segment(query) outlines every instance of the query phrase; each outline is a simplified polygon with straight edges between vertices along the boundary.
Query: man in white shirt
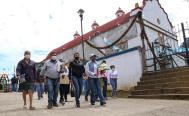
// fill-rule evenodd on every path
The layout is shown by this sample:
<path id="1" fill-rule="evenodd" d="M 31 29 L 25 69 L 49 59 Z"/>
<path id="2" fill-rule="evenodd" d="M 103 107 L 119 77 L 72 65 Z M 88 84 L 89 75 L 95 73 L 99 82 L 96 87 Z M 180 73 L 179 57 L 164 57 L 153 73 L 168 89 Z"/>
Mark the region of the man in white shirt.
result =
<path id="1" fill-rule="evenodd" d="M 98 96 L 100 99 L 100 105 L 104 105 L 106 104 L 105 99 L 102 94 L 100 83 L 98 76 L 99 72 L 98 74 L 98 65 L 96 61 L 96 55 L 92 54 L 91 53 L 90 58 L 91 59 L 86 65 L 86 71 L 89 81 L 89 86 L 91 90 L 91 105 L 95 105 L 95 89 L 96 89 Z"/>

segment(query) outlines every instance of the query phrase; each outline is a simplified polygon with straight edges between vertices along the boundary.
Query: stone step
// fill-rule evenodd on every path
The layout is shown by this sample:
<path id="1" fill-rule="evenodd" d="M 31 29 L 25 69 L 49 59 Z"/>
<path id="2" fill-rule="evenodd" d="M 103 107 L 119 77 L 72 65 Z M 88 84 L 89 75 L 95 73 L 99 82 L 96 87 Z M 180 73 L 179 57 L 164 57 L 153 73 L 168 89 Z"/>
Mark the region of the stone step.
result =
<path id="1" fill-rule="evenodd" d="M 156 89 L 167 88 L 182 87 L 189 87 L 189 81 L 178 81 L 174 82 L 162 83 L 154 84 L 140 85 L 134 87 L 135 90 L 152 89 Z"/>
<path id="2" fill-rule="evenodd" d="M 131 92 L 131 95 L 148 95 L 163 94 L 189 94 L 189 87 L 179 87 L 175 88 L 169 88 L 155 89 L 149 89 L 139 90 L 135 90 Z"/>
<path id="3" fill-rule="evenodd" d="M 187 76 L 174 77 L 168 78 L 163 78 L 161 79 L 157 78 L 159 79 L 147 80 L 138 82 L 137 85 L 145 85 L 152 84 L 165 83 L 171 82 L 182 81 L 189 81 L 189 75 Z"/>
<path id="4" fill-rule="evenodd" d="M 189 70 L 186 71 L 176 72 L 162 73 L 157 74 L 153 75 L 148 75 L 144 76 L 140 79 L 141 81 L 146 80 L 151 80 L 159 78 L 169 78 L 167 77 L 171 78 L 169 77 L 182 76 L 189 75 Z"/>
<path id="5" fill-rule="evenodd" d="M 128 98 L 132 98 L 145 99 L 166 99 L 181 100 L 189 100 L 189 94 L 157 94 L 155 95 L 129 95 Z"/>
<path id="6" fill-rule="evenodd" d="M 178 68 L 170 69 L 159 71 L 152 72 L 144 73 L 143 76 L 155 75 L 167 73 L 174 72 L 180 72 L 185 71 L 189 71 L 189 67 L 180 67 Z"/>

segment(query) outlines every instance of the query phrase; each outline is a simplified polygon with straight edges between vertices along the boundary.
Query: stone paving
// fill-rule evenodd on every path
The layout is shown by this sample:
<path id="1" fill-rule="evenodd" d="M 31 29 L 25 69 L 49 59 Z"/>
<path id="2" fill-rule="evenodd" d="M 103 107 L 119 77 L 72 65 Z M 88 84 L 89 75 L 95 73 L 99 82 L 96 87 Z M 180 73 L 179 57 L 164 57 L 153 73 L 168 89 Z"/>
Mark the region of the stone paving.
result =
<path id="1" fill-rule="evenodd" d="M 21 93 L 0 93 L 0 116 L 189 116 L 189 101 L 173 100 L 161 100 L 131 99 L 123 98 L 125 99 L 120 98 L 116 99 L 109 98 L 109 99 L 106 106 L 100 106 L 97 102 L 95 106 L 91 106 L 88 102 L 84 101 L 84 97 L 81 98 L 81 108 L 75 108 L 75 103 L 73 98 L 69 98 L 69 102 L 68 102 L 63 106 L 60 105 L 58 108 L 54 108 L 50 110 L 46 109 L 47 101 L 47 96 L 46 94 L 42 100 L 37 100 L 37 96 L 35 93 L 34 100 L 34 105 L 37 109 L 35 111 L 31 111 L 27 109 L 23 109 L 22 107 L 23 105 Z"/>

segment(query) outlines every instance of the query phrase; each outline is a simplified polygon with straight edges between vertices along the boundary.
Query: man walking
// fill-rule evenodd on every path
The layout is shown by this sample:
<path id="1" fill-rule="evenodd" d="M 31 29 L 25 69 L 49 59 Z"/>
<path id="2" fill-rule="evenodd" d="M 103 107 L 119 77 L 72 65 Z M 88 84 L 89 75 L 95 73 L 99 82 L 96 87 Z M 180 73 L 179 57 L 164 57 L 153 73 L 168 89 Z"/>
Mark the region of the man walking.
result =
<path id="1" fill-rule="evenodd" d="M 91 59 L 86 65 L 86 72 L 88 76 L 90 89 L 91 89 L 91 105 L 95 105 L 95 99 L 96 101 L 95 96 L 95 89 L 97 93 L 99 98 L 100 98 L 100 105 L 102 105 L 106 104 L 105 99 L 102 94 L 100 83 L 98 76 L 98 66 L 96 60 L 96 55 L 92 54 L 91 53 L 90 59 Z"/>
<path id="2" fill-rule="evenodd" d="M 23 108 L 27 108 L 26 97 L 27 94 L 29 94 L 29 98 L 30 104 L 29 109 L 31 110 L 35 110 L 35 107 L 32 106 L 33 92 L 33 86 L 36 79 L 36 69 L 34 61 L 30 60 L 31 55 L 30 51 L 25 51 L 24 55 L 24 59 L 20 61 L 19 62 L 17 66 L 16 72 L 17 74 L 18 79 L 24 78 L 24 80 L 20 85 L 22 92 L 23 92 L 23 96 L 24 104 Z"/>
<path id="3" fill-rule="evenodd" d="M 54 107 L 52 106 L 57 107 L 58 107 L 57 100 L 59 87 L 60 81 L 60 75 L 59 70 L 60 72 L 60 66 L 59 66 L 60 64 L 58 60 L 57 59 L 56 53 L 53 53 L 53 54 L 50 60 L 46 62 L 42 68 L 40 75 L 43 76 L 47 77 L 46 78 L 47 87 L 48 91 L 48 104 L 47 108 L 50 109 Z"/>
<path id="4" fill-rule="evenodd" d="M 71 82 L 73 82 L 75 89 L 75 95 L 76 107 L 79 108 L 80 108 L 80 102 L 79 100 L 82 92 L 83 86 L 83 74 L 85 73 L 85 69 L 83 65 L 83 61 L 82 63 L 80 59 L 79 53 L 75 53 L 74 55 L 74 59 L 71 63 L 70 61 L 69 70 L 69 78 Z"/>

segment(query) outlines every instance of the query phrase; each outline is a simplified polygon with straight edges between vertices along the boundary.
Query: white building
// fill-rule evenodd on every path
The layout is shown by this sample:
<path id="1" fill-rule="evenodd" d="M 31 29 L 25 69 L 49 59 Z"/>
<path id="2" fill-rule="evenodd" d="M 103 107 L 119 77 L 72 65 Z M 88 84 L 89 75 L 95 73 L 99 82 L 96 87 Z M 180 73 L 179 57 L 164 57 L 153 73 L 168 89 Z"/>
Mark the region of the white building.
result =
<path id="1" fill-rule="evenodd" d="M 89 60 L 89 55 L 92 53 L 96 54 L 99 58 L 99 62 L 102 60 L 106 60 L 109 66 L 114 64 L 119 73 L 120 78 L 118 82 L 119 87 L 118 88 L 122 90 L 125 90 L 136 85 L 142 75 L 146 71 L 154 71 L 154 64 L 153 60 L 154 56 L 151 50 L 149 50 L 150 46 L 153 46 L 152 43 L 156 43 L 155 46 L 158 46 L 153 50 L 157 58 L 162 50 L 163 46 L 167 46 L 173 50 L 178 47 L 178 43 L 176 37 L 173 33 L 173 28 L 167 14 L 163 8 L 158 0 L 143 0 L 143 5 L 139 7 L 138 3 L 135 4 L 135 8 L 130 11 L 131 12 L 125 13 L 120 7 L 118 10 L 115 14 L 116 14 L 116 18 L 111 21 L 106 23 L 107 24 L 100 25 L 95 21 L 92 25 L 92 30 L 87 33 L 83 36 L 85 41 L 84 45 L 85 51 L 85 59 Z M 76 32 L 73 40 L 51 51 L 45 60 L 48 60 L 53 52 L 58 53 L 58 57 L 63 59 L 68 62 L 68 61 L 72 60 L 74 52 L 78 52 L 82 55 L 82 43 L 81 45 L 82 40 L 81 36 Z M 149 38 L 144 40 L 141 34 L 143 26 L 147 36 Z M 179 65 L 183 65 L 186 63 L 181 61 L 174 55 L 175 62 L 179 62 Z M 113 46 L 103 49 L 97 49 L 92 47 L 104 47 L 109 45 L 115 43 Z M 139 11 L 142 13 L 141 18 L 137 17 L 135 22 L 134 20 Z M 128 33 L 124 34 L 128 29 L 133 21 L 133 24 L 129 30 Z M 157 63 L 156 67 L 157 71 L 160 67 Z M 146 43 L 148 39 L 149 44 Z M 91 47 L 89 43 L 93 45 Z M 143 22 L 141 25 L 141 20 Z"/>

